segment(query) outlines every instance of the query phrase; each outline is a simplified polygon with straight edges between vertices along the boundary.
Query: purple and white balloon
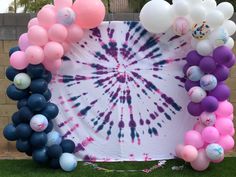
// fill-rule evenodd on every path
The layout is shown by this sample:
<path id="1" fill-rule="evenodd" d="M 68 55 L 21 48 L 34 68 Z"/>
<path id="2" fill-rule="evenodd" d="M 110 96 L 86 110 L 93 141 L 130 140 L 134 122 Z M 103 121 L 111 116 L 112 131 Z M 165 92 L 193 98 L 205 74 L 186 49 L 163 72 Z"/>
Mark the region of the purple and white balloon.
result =
<path id="1" fill-rule="evenodd" d="M 209 91 L 214 89 L 217 85 L 217 80 L 215 76 L 211 74 L 208 74 L 204 76 L 200 79 L 200 85 L 204 90 Z"/>
<path id="2" fill-rule="evenodd" d="M 191 101 L 195 103 L 198 103 L 202 101 L 206 96 L 207 95 L 205 89 L 204 91 L 201 87 L 195 86 L 196 87 L 192 87 L 188 92 L 188 95 Z"/>
<path id="3" fill-rule="evenodd" d="M 46 117 L 45 116 L 41 114 L 36 114 L 38 115 L 33 116 L 30 121 L 30 126 L 33 130 L 37 132 L 41 132 L 45 130 L 46 129 L 48 125 L 48 121 Z"/>
<path id="4" fill-rule="evenodd" d="M 215 123 L 216 119 L 216 115 L 214 113 L 204 112 L 200 115 L 200 119 L 201 123 L 205 125 L 206 126 L 213 126 Z"/>
<path id="5" fill-rule="evenodd" d="M 198 66 L 192 66 L 187 70 L 187 74 L 186 72 L 188 79 L 190 79 L 192 81 L 199 81 L 204 75 L 204 74 Z"/>
<path id="6" fill-rule="evenodd" d="M 208 158 L 212 161 L 216 161 L 222 159 L 224 156 L 224 149 L 219 144 L 213 143 L 214 144 L 209 144 L 206 148 L 206 154 Z"/>

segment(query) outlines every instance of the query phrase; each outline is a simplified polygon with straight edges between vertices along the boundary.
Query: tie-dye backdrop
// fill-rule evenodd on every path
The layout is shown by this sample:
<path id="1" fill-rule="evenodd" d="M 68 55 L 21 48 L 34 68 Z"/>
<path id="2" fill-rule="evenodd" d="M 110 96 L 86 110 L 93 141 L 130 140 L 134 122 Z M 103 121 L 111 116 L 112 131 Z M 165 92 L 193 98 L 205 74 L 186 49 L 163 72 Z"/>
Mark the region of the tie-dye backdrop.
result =
<path id="1" fill-rule="evenodd" d="M 184 81 L 182 70 L 184 63 L 183 59 L 190 48 L 190 34 L 182 37 L 175 36 L 170 29 L 166 34 L 156 36 L 149 33 L 137 22 L 104 22 L 100 27 L 86 32 L 84 39 L 79 43 L 72 46 L 71 50 L 64 59 L 63 66 L 58 74 L 54 79 L 51 85 L 53 96 L 53 102 L 57 104 L 60 109 L 60 113 L 58 117 L 54 122 L 55 128 L 59 130 L 64 138 L 73 140 L 76 145 L 76 155 L 79 160 L 104 161 L 144 161 L 162 159 L 169 159 L 173 158 L 175 145 L 182 142 L 185 131 L 192 128 L 195 120 L 187 113 L 186 106 L 188 102 L 187 93 L 183 87 Z"/>

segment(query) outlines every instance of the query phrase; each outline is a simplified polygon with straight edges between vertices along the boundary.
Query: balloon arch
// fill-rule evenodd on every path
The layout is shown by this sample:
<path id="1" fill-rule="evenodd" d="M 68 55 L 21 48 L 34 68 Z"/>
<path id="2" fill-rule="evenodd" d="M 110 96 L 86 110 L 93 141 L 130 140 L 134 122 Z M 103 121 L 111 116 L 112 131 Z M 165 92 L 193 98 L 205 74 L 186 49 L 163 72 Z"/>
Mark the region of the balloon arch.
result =
<path id="1" fill-rule="evenodd" d="M 215 0 L 175 0 L 172 5 L 163 0 L 151 0 L 142 8 L 140 15 L 140 21 L 146 30 L 154 34 L 163 33 L 171 27 L 175 34 L 180 36 L 192 32 L 192 46 L 195 50 L 189 52 L 186 58 L 186 64 L 183 69 L 186 78 L 185 87 L 188 93 L 190 101 L 187 108 L 190 114 L 199 120 L 191 130 L 186 132 L 183 143 L 176 146 L 176 156 L 190 163 L 195 170 L 202 171 L 208 168 L 210 162 L 217 163 L 224 159 L 224 154 L 233 149 L 234 143 L 233 109 L 233 105 L 228 101 L 230 90 L 224 81 L 228 78 L 230 69 L 235 64 L 235 57 L 232 51 L 235 42 L 230 36 L 236 32 L 236 24 L 230 20 L 234 12 L 233 6 L 227 2 L 216 4 Z M 39 163 L 45 163 L 49 161 L 52 168 L 61 168 L 66 171 L 73 171 L 77 165 L 77 161 L 73 154 L 75 147 L 74 141 L 62 139 L 59 133 L 53 130 L 52 119 L 56 118 L 59 112 L 58 106 L 50 102 L 51 94 L 48 85 L 52 78 L 52 73 L 56 73 L 62 63 L 62 57 L 69 49 L 71 44 L 79 41 L 83 38 L 84 30 L 95 28 L 101 24 L 105 16 L 105 8 L 101 0 L 76 0 L 73 4 L 72 0 L 54 0 L 54 5 L 45 5 L 38 13 L 36 18 L 31 19 L 28 25 L 28 32 L 21 35 L 18 42 L 19 46 L 10 50 L 10 65 L 6 71 L 7 78 L 13 82 L 7 89 L 7 96 L 13 100 L 18 101 L 16 107 L 20 110 L 13 114 L 11 123 L 6 126 L 3 132 L 5 138 L 11 141 L 16 141 L 16 148 L 21 152 L 33 157 L 33 160 Z"/>

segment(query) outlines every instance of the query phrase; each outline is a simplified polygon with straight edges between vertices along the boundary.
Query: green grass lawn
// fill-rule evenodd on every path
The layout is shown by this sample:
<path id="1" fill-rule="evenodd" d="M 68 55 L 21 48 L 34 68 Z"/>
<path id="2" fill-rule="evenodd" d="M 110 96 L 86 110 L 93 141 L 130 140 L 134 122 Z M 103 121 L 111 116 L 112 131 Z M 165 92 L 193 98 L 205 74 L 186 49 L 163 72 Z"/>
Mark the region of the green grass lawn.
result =
<path id="1" fill-rule="evenodd" d="M 102 171 L 97 171 L 88 166 L 83 166 L 83 163 L 79 162 L 77 169 L 73 172 L 69 173 L 58 170 L 49 169 L 46 167 L 35 164 L 32 160 L 0 160 L 0 177 L 45 177 L 64 177 L 68 176 L 73 177 L 138 177 L 142 176 L 153 177 L 236 177 L 236 158 L 226 158 L 223 163 L 217 164 L 211 164 L 210 168 L 206 171 L 202 172 L 197 172 L 191 169 L 191 168 L 188 164 L 183 171 L 172 171 L 171 168 L 172 166 L 181 165 L 184 163 L 182 161 L 174 160 L 167 161 L 167 163 L 165 167 L 161 169 L 156 170 L 151 173 L 147 174 L 140 172 L 116 173 L 109 173 Z M 155 162 L 124 162 L 122 163 L 99 163 L 98 162 L 99 166 L 111 169 L 143 169 L 148 168 L 155 164 Z"/>

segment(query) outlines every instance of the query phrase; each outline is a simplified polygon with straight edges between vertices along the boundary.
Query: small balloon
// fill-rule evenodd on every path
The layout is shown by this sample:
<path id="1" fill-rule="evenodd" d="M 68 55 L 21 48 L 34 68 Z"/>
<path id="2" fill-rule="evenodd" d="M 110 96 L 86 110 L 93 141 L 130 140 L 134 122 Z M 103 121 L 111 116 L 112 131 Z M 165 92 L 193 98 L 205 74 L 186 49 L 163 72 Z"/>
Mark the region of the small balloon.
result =
<path id="1" fill-rule="evenodd" d="M 225 19 L 224 14 L 220 11 L 216 9 L 212 10 L 207 13 L 206 19 L 206 23 L 212 28 L 216 28 L 222 25 Z"/>
<path id="2" fill-rule="evenodd" d="M 226 44 L 229 38 L 229 34 L 228 33 L 223 27 L 221 27 L 214 29 L 209 36 L 209 39 L 211 43 L 215 48 Z"/>
<path id="3" fill-rule="evenodd" d="M 232 120 L 225 118 L 219 118 L 221 119 L 217 119 L 216 122 L 215 126 L 221 135 L 228 135 L 233 131 L 234 127 Z"/>
<path id="4" fill-rule="evenodd" d="M 30 89 L 32 93 L 38 93 L 43 94 L 48 88 L 48 82 L 47 84 L 46 80 L 42 79 L 34 79 L 31 83 L 30 85 Z"/>
<path id="5" fill-rule="evenodd" d="M 49 147 L 48 146 L 48 150 L 47 153 L 50 158 L 52 158 L 59 159 L 63 152 L 61 146 L 59 145 L 55 145 L 57 144 L 53 145 Z"/>
<path id="6" fill-rule="evenodd" d="M 185 134 L 184 139 L 184 144 L 187 145 L 191 145 L 199 149 L 199 148 L 203 147 L 204 143 L 203 141 L 200 133 L 194 130 L 189 130 L 191 131 L 187 131 Z"/>
<path id="7" fill-rule="evenodd" d="M 38 115 L 34 115 L 30 121 L 30 126 L 33 130 L 37 132 L 41 132 L 45 130 L 46 129 L 48 125 L 48 121 L 46 117 L 45 116 L 41 114 L 36 114 Z"/>
<path id="8" fill-rule="evenodd" d="M 221 46 L 217 48 L 216 48 L 213 53 L 213 57 L 217 63 L 222 64 L 229 62 L 232 58 L 233 57 L 233 53 L 230 48 L 229 48 L 225 46 Z"/>
<path id="9" fill-rule="evenodd" d="M 212 112 L 216 111 L 218 107 L 219 104 L 217 99 L 215 97 L 211 96 L 208 96 L 204 98 L 201 103 L 202 109 L 206 111 L 211 113 Z"/>
<path id="10" fill-rule="evenodd" d="M 60 135 L 57 131 L 52 131 L 48 133 L 47 136 L 48 142 L 47 140 L 47 145 L 48 147 L 53 145 L 57 144 L 57 145 L 61 143 L 62 139 Z"/>
<path id="11" fill-rule="evenodd" d="M 15 127 L 13 124 L 9 124 L 6 126 L 5 127 L 3 131 L 3 134 L 6 139 L 10 141 L 14 141 L 17 140 L 16 128 Z"/>
<path id="12" fill-rule="evenodd" d="M 53 27 L 52 25 L 48 31 L 48 35 L 50 40 L 57 42 L 64 42 L 67 37 L 68 33 L 68 32 L 65 26 L 64 26 L 60 24 L 54 24 Z"/>
<path id="13" fill-rule="evenodd" d="M 223 2 L 219 4 L 218 3 L 217 10 L 219 10 L 224 15 L 224 19 L 229 19 L 233 16 L 234 10 L 234 8 L 232 4 L 228 2 Z"/>
<path id="14" fill-rule="evenodd" d="M 218 108 L 215 113 L 216 113 L 217 116 L 222 117 L 227 117 L 233 114 L 234 109 L 232 104 L 228 101 L 226 100 L 227 101 L 219 102 L 219 104 Z"/>
<path id="15" fill-rule="evenodd" d="M 230 91 L 229 87 L 225 84 L 218 84 L 216 88 L 210 92 L 209 91 L 209 96 L 215 96 L 213 97 L 217 98 L 218 101 L 224 101 L 228 99 L 230 95 Z"/>
<path id="16" fill-rule="evenodd" d="M 30 45 L 28 37 L 28 34 L 27 33 L 23 33 L 20 37 L 18 41 L 18 44 L 21 50 L 21 51 L 25 51 L 29 46 Z"/>
<path id="17" fill-rule="evenodd" d="M 229 36 L 235 35 L 234 34 L 236 31 L 236 26 L 235 22 L 231 20 L 228 20 L 223 23 L 223 28 L 228 32 Z"/>
<path id="18" fill-rule="evenodd" d="M 46 72 L 44 66 L 41 64 L 36 65 L 32 65 L 30 64 L 27 68 L 27 74 L 33 79 L 39 78 L 43 77 L 44 73 Z"/>
<path id="19" fill-rule="evenodd" d="M 45 45 L 44 50 L 44 54 L 47 59 L 52 60 L 60 59 L 63 55 L 64 54 L 64 50 L 61 44 L 57 42 L 49 42 Z"/>
<path id="20" fill-rule="evenodd" d="M 209 56 L 213 51 L 213 47 L 210 42 L 209 40 L 202 40 L 198 42 L 196 48 L 197 51 L 200 55 L 205 56 Z"/>
<path id="21" fill-rule="evenodd" d="M 173 25 L 173 30 L 175 34 L 180 36 L 184 35 L 188 33 L 190 29 L 190 25 L 187 19 L 183 17 L 180 17 L 176 19 Z"/>
<path id="22" fill-rule="evenodd" d="M 204 112 L 200 115 L 200 120 L 202 124 L 204 124 L 206 126 L 213 126 L 215 124 L 216 120 L 216 115 L 214 113 Z"/>
<path id="23" fill-rule="evenodd" d="M 20 120 L 23 122 L 28 123 L 29 123 L 30 119 L 33 117 L 34 113 L 29 109 L 28 104 L 27 106 L 28 102 L 27 100 L 27 104 L 24 106 L 19 109 Z"/>
<path id="24" fill-rule="evenodd" d="M 173 2 L 173 7 L 174 11 L 177 16 L 185 16 L 189 13 L 190 9 L 190 6 L 188 2 L 186 1 L 175 1 L 177 2 Z"/>
<path id="25" fill-rule="evenodd" d="M 30 126 L 26 123 L 23 123 L 19 124 L 16 128 L 16 134 L 19 139 L 28 139 L 31 135 L 33 131 L 32 130 Z"/>
<path id="26" fill-rule="evenodd" d="M 204 75 L 204 74 L 198 66 L 192 66 L 187 70 L 187 74 L 186 72 L 188 79 L 190 79 L 192 81 L 199 81 Z"/>
<path id="27" fill-rule="evenodd" d="M 68 153 L 63 153 L 60 158 L 59 160 L 61 168 L 65 171 L 69 172 L 74 170 L 77 166 L 77 161 L 76 157 L 72 154 Z"/>
<path id="28" fill-rule="evenodd" d="M 61 9 L 60 9 L 57 14 L 57 21 L 61 24 L 67 26 L 69 26 L 75 23 L 76 18 L 76 14 L 71 8 L 65 7 Z"/>
<path id="29" fill-rule="evenodd" d="M 202 40 L 207 38 L 210 32 L 210 27 L 204 22 L 202 23 L 199 25 L 200 24 L 195 24 L 192 29 L 192 35 L 195 39 Z"/>
<path id="30" fill-rule="evenodd" d="M 216 143 L 223 147 L 225 153 L 229 152 L 230 151 L 234 148 L 235 143 L 233 137 L 229 136 L 231 135 L 227 135 L 225 136 L 221 136 L 218 142 Z"/>
<path id="31" fill-rule="evenodd" d="M 46 29 L 43 28 L 43 27 L 36 25 L 34 26 L 32 26 L 28 31 L 28 38 L 30 42 L 30 44 L 34 45 L 43 46 L 48 42 L 48 35 Z"/>
<path id="32" fill-rule="evenodd" d="M 202 71 L 206 73 L 212 73 L 214 72 L 216 68 L 216 64 L 213 58 L 211 57 L 205 57 L 200 61 L 199 66 Z"/>
<path id="33" fill-rule="evenodd" d="M 27 61 L 31 64 L 32 64 L 36 65 L 41 63 L 44 59 L 44 53 L 42 48 L 38 46 L 32 45 L 30 46 L 26 49 L 25 54 Z"/>
<path id="34" fill-rule="evenodd" d="M 196 159 L 194 160 L 196 161 L 191 162 L 191 164 L 192 168 L 198 171 L 203 171 L 207 169 L 209 165 L 209 161 L 206 155 L 206 153 L 204 149 L 200 149 L 198 152 L 198 155 Z"/>
<path id="35" fill-rule="evenodd" d="M 39 24 L 46 29 L 50 28 L 52 25 L 56 23 L 56 15 L 55 11 L 50 8 L 43 8 L 38 12 L 37 16 Z"/>
<path id="36" fill-rule="evenodd" d="M 19 51 L 17 51 L 13 53 L 10 58 L 10 62 L 11 66 L 15 68 L 16 69 L 20 70 L 25 69 L 28 65 L 29 63 L 27 59 L 26 58 L 25 52 Z"/>
<path id="37" fill-rule="evenodd" d="M 204 21 L 205 21 L 207 12 L 205 8 L 201 5 L 195 5 L 197 6 L 193 6 L 190 11 L 190 16 L 195 23 L 200 23 Z"/>
<path id="38" fill-rule="evenodd" d="M 39 148 L 44 147 L 46 145 L 47 141 L 47 137 L 46 133 L 42 132 L 34 132 L 30 138 L 30 142 L 34 147 Z"/>
<path id="39" fill-rule="evenodd" d="M 34 161 L 40 164 L 42 164 L 46 163 L 49 159 L 47 155 L 47 149 L 45 147 L 41 147 L 43 148 L 35 149 L 33 152 L 32 157 Z"/>
<path id="40" fill-rule="evenodd" d="M 64 139 L 66 140 L 62 140 L 61 144 L 60 144 L 62 148 L 64 153 L 66 152 L 67 153 L 74 153 L 75 148 L 75 144 L 72 140 L 68 140 Z"/>
<path id="41" fill-rule="evenodd" d="M 29 94 L 28 91 L 24 90 L 17 89 L 14 84 L 12 84 L 8 86 L 6 93 L 9 98 L 13 100 L 20 100 L 26 98 L 28 98 Z"/>
<path id="42" fill-rule="evenodd" d="M 68 27 L 68 35 L 67 40 L 72 43 L 78 42 L 83 38 L 84 32 L 82 28 L 77 25 L 73 24 L 75 25 L 70 25 L 72 26 Z"/>
<path id="43" fill-rule="evenodd" d="M 191 101 L 195 103 L 198 103 L 202 101 L 206 96 L 207 95 L 205 89 L 204 91 L 201 87 L 195 86 L 196 87 L 192 87 L 188 92 L 188 95 Z"/>
<path id="44" fill-rule="evenodd" d="M 218 83 L 216 78 L 215 76 L 211 74 L 206 74 L 208 75 L 204 75 L 200 80 L 200 84 L 201 88 L 202 88 L 207 91 L 213 90 L 217 85 L 217 83 Z"/>
<path id="45" fill-rule="evenodd" d="M 181 154 L 182 159 L 186 161 L 187 162 L 191 162 L 197 159 L 198 153 L 197 149 L 193 146 L 191 145 L 187 145 L 185 146 L 184 146 L 182 151 Z"/>
<path id="46" fill-rule="evenodd" d="M 25 73 L 20 73 L 16 75 L 13 82 L 15 83 L 13 84 L 17 87 L 16 88 L 23 90 L 29 87 L 31 83 L 31 78 Z"/>
<path id="47" fill-rule="evenodd" d="M 215 143 L 219 140 L 220 136 L 219 132 L 216 128 L 212 126 L 209 126 L 205 128 L 202 132 L 202 137 L 203 141 L 205 141 L 207 143 Z"/>
<path id="48" fill-rule="evenodd" d="M 187 61 L 189 65 L 193 66 L 194 65 L 199 65 L 199 64 L 203 57 L 201 55 L 200 56 L 196 50 L 194 50 L 190 51 L 187 55 L 186 60 Z"/>
<path id="49" fill-rule="evenodd" d="M 187 107 L 188 112 L 193 116 L 200 116 L 203 111 L 201 104 L 197 103 L 190 102 Z"/>
<path id="50" fill-rule="evenodd" d="M 46 107 L 41 111 L 41 115 L 42 114 L 48 118 L 49 120 L 52 119 L 56 118 L 57 114 L 58 116 L 59 111 L 58 106 L 56 104 L 52 103 L 48 102 L 50 103 L 47 103 Z"/>
<path id="51" fill-rule="evenodd" d="M 28 101 L 28 105 L 32 111 L 39 111 L 43 109 L 46 105 L 46 100 L 44 96 L 40 94 L 35 93 L 37 94 L 33 94 L 29 97 Z"/>

